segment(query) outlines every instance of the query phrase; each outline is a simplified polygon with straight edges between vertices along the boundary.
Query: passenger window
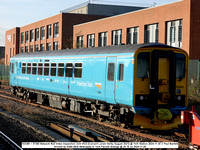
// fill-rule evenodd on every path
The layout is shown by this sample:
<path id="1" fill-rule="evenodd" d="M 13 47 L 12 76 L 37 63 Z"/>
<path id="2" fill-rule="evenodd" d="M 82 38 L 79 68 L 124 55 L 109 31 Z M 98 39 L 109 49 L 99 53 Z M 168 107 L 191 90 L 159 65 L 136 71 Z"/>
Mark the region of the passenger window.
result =
<path id="1" fill-rule="evenodd" d="M 49 75 L 49 63 L 45 63 L 44 66 L 44 75 L 47 76 Z"/>
<path id="2" fill-rule="evenodd" d="M 82 76 L 82 63 L 75 63 L 74 77 L 77 78 L 81 78 Z"/>
<path id="3" fill-rule="evenodd" d="M 142 52 L 138 54 L 137 57 L 137 77 L 140 78 L 148 78 L 149 76 L 149 67 L 150 57 L 150 53 L 148 52 Z"/>
<path id="4" fill-rule="evenodd" d="M 124 64 L 119 64 L 119 81 L 123 81 L 124 77 Z"/>
<path id="5" fill-rule="evenodd" d="M 43 63 L 38 63 L 38 75 L 43 75 Z"/>
<path id="6" fill-rule="evenodd" d="M 185 63 L 186 59 L 184 54 L 176 54 L 176 79 L 183 80 L 181 79 L 185 78 Z"/>
<path id="7" fill-rule="evenodd" d="M 26 72 L 26 63 L 22 63 L 22 74 L 25 74 Z"/>
<path id="8" fill-rule="evenodd" d="M 31 63 L 27 63 L 27 74 L 31 74 Z"/>
<path id="9" fill-rule="evenodd" d="M 56 63 L 51 63 L 51 70 L 50 75 L 52 76 L 56 76 Z"/>
<path id="10" fill-rule="evenodd" d="M 59 77 L 63 77 L 64 75 L 64 63 L 58 63 L 58 75 Z"/>
<path id="11" fill-rule="evenodd" d="M 12 68 L 11 72 L 14 73 L 14 63 L 12 63 Z"/>
<path id="12" fill-rule="evenodd" d="M 114 63 L 110 63 L 109 62 L 108 67 L 107 80 L 110 81 L 114 81 L 114 76 L 115 64 Z"/>
<path id="13" fill-rule="evenodd" d="M 66 77 L 72 77 L 73 69 L 73 64 L 71 63 L 67 63 L 66 66 Z"/>
<path id="14" fill-rule="evenodd" d="M 37 63 L 33 63 L 32 66 L 32 74 L 35 75 L 36 75 L 37 65 Z"/>

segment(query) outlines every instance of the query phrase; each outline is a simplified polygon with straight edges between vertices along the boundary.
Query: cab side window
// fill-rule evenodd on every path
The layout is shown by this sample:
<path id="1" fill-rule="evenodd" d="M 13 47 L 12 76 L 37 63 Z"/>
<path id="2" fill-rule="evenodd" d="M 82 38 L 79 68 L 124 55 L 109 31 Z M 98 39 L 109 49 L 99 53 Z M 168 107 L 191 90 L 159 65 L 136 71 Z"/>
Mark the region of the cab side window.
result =
<path id="1" fill-rule="evenodd" d="M 148 78 L 149 76 L 149 69 L 150 57 L 150 53 L 148 52 L 142 52 L 138 54 L 137 57 L 137 77 L 140 78 Z"/>

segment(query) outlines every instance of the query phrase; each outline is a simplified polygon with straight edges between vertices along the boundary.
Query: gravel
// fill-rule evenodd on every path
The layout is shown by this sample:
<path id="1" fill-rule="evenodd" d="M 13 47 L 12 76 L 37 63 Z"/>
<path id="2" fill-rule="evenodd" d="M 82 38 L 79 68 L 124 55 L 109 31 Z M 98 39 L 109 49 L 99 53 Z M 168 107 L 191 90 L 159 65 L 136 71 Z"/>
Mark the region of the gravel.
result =
<path id="1" fill-rule="evenodd" d="M 42 142 L 42 141 L 46 142 L 50 142 L 50 140 L 49 140 L 43 136 L 34 132 L 32 129 L 28 128 L 21 124 L 17 121 L 6 117 L 0 114 L 0 131 L 1 131 L 5 134 L 16 143 L 20 146 L 21 146 L 21 142 Z"/>

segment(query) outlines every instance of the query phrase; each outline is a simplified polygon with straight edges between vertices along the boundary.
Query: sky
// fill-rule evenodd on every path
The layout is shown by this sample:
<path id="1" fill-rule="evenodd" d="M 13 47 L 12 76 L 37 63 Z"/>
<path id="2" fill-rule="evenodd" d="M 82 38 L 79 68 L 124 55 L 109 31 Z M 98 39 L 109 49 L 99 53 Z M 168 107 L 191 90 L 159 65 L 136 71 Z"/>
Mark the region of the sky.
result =
<path id="1" fill-rule="evenodd" d="M 5 46 L 5 31 L 13 28 L 18 27 L 24 26 L 43 19 L 53 16 L 60 13 L 60 11 L 78 4 L 83 3 L 88 1 L 86 0 L 0 0 L 0 46 Z M 94 1 L 94 3 L 101 3 L 110 2 L 113 4 L 117 3 L 120 4 L 134 5 L 134 4 L 142 6 L 157 4 L 154 6 L 158 6 L 178 1 L 180 0 L 90 0 L 91 2 Z"/>

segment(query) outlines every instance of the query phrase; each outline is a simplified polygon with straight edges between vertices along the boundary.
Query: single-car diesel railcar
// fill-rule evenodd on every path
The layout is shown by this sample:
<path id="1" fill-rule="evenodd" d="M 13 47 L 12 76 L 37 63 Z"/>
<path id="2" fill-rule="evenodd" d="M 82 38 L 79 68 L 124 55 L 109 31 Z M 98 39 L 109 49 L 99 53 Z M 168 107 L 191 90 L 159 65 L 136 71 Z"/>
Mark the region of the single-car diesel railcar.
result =
<path id="1" fill-rule="evenodd" d="M 61 109 L 67 109 L 71 111 L 82 113 L 88 113 L 101 119 L 105 119 L 129 125 L 141 126 L 144 128 L 148 128 L 160 130 L 170 129 L 178 126 L 181 122 L 180 116 L 181 112 L 186 109 L 187 101 L 188 56 L 186 52 L 180 49 L 157 43 L 149 44 L 125 45 L 93 48 L 71 49 L 55 51 L 46 51 L 30 53 L 23 53 L 13 56 L 10 60 L 10 83 L 13 94 L 24 98 L 33 100 L 40 104 L 44 104 Z"/>

